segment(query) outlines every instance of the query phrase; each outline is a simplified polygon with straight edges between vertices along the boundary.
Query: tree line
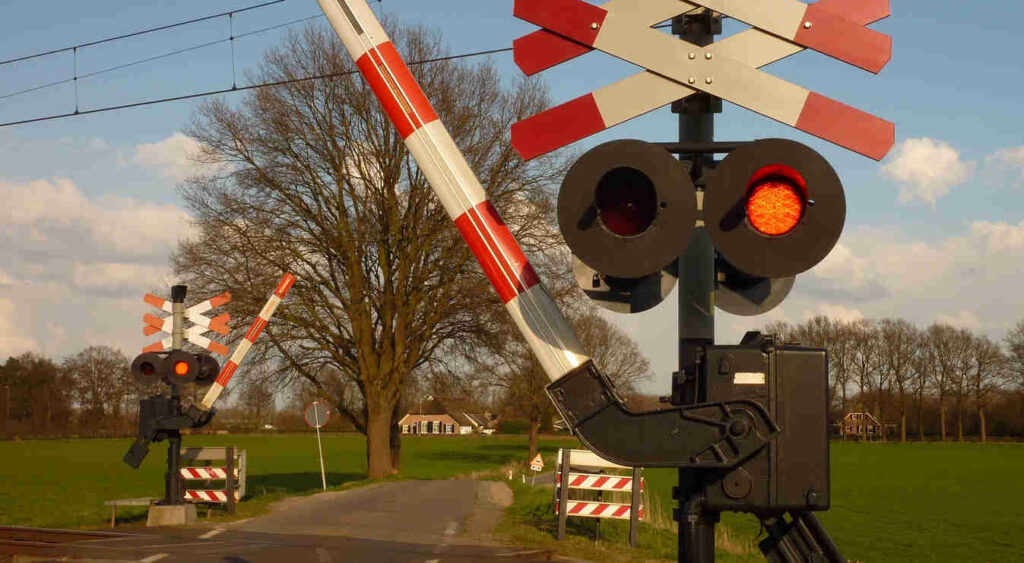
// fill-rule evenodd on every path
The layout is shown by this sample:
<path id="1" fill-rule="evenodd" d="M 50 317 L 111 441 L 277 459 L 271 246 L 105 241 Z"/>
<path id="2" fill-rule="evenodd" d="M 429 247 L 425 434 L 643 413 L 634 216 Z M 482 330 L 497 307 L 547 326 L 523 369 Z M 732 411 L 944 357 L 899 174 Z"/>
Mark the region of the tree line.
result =
<path id="1" fill-rule="evenodd" d="M 776 335 L 779 341 L 826 348 L 829 358 L 830 416 L 834 425 L 851 412 L 870 413 L 880 420 L 884 433 L 893 425 L 901 442 L 913 435 L 922 440 L 931 435 L 944 441 L 952 437 L 962 441 L 970 434 L 985 442 L 990 435 L 1024 437 L 1024 320 L 1009 331 L 1000 342 L 967 329 L 940 323 L 921 328 L 902 318 L 866 319 L 844 321 L 817 316 L 802 323 L 769 322 L 763 332 Z M 861 425 L 861 435 L 866 440 L 867 426 Z"/>
<path id="2" fill-rule="evenodd" d="M 0 438 L 29 437 L 100 436 L 127 436 L 135 433 L 139 397 L 152 393 L 153 389 L 141 388 L 131 377 L 129 359 L 120 351 L 108 346 L 90 346 L 58 362 L 29 351 L 9 358 L 0 366 L 0 406 L 3 423 Z"/>

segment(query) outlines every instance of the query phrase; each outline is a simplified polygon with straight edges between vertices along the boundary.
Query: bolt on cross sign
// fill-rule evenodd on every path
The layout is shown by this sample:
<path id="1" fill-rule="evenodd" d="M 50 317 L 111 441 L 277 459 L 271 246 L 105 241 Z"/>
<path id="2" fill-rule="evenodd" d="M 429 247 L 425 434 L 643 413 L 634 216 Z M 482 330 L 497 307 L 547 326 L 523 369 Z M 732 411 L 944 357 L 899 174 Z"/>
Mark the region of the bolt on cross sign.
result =
<path id="1" fill-rule="evenodd" d="M 716 96 L 873 159 L 881 160 L 894 144 L 894 125 L 890 122 L 763 72 L 758 68 L 809 48 L 876 74 L 891 58 L 891 37 L 864 26 L 889 15 L 889 0 L 822 0 L 810 5 L 794 0 L 764 0 L 744 2 L 725 0 L 612 0 L 599 6 L 576 0 L 515 0 L 514 16 L 544 28 L 513 42 L 514 60 L 526 75 L 531 75 L 596 49 L 643 67 L 647 70 L 545 111 L 512 125 L 512 144 L 524 159 L 531 159 L 700 91 Z M 706 46 L 697 46 L 650 27 L 681 14 L 708 9 L 753 26 L 749 29 Z"/>

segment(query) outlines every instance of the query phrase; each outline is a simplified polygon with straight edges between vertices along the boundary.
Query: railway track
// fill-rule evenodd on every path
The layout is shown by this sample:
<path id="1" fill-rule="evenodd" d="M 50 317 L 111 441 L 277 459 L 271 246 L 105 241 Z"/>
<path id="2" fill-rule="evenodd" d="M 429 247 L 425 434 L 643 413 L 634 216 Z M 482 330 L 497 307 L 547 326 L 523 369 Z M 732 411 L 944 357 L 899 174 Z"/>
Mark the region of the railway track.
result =
<path id="1" fill-rule="evenodd" d="M 6 526 L 0 526 L 0 562 L 13 560 L 13 555 L 21 555 L 37 557 L 44 557 L 60 555 L 66 552 L 70 544 L 77 544 L 93 541 L 124 537 L 129 534 L 114 532 L 52 529 Z"/>

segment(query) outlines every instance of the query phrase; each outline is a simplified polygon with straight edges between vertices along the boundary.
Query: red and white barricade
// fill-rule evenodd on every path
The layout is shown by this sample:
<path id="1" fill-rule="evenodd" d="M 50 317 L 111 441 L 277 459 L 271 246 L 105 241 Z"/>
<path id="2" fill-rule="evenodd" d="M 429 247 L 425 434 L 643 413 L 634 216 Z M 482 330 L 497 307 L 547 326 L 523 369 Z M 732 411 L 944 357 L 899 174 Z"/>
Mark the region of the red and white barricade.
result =
<path id="1" fill-rule="evenodd" d="M 643 507 L 640 501 L 644 483 L 640 468 L 631 468 L 606 461 L 588 450 L 575 450 L 559 449 L 555 480 L 555 496 L 554 509 L 558 517 L 558 539 L 564 539 L 566 520 L 569 516 L 603 519 L 607 518 L 629 520 L 630 524 L 630 545 L 636 547 L 639 520 L 643 518 Z M 597 491 L 597 500 L 569 499 L 570 489 Z M 630 495 L 630 503 L 604 502 L 603 493 L 622 493 Z M 632 475 L 609 475 L 601 473 L 608 469 L 623 469 L 632 471 Z"/>
<path id="2" fill-rule="evenodd" d="M 245 496 L 246 468 L 246 451 L 238 450 L 234 447 L 204 447 L 182 449 L 182 463 L 191 464 L 180 468 L 179 472 L 184 482 L 195 481 L 205 481 L 205 488 L 186 488 L 183 492 L 183 500 L 196 503 L 224 503 L 229 513 L 233 513 L 235 503 Z M 190 465 L 196 462 L 205 462 L 211 465 Z M 212 481 L 222 481 L 221 485 L 213 485 Z"/>

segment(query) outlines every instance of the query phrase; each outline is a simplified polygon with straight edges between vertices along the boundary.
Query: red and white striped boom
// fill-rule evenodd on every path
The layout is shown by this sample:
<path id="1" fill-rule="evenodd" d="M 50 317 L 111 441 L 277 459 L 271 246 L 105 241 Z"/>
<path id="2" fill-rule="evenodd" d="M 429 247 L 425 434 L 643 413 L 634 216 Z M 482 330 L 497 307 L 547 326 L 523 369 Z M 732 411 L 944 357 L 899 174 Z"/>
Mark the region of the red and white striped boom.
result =
<path id="1" fill-rule="evenodd" d="M 220 373 L 215 381 L 211 386 L 201 403 L 203 408 L 209 410 L 217 399 L 233 375 L 255 341 L 267 325 L 274 312 L 295 281 L 295 275 L 286 272 L 265 305 L 243 338 L 239 343 L 229 359 L 222 368 Z"/>
<path id="2" fill-rule="evenodd" d="M 589 360 L 571 328 L 544 287 L 516 241 L 487 197 L 481 185 L 365 0 L 317 0 L 323 11 L 405 142 L 409 150 L 491 282 L 512 318 L 551 380 L 556 380 Z"/>

